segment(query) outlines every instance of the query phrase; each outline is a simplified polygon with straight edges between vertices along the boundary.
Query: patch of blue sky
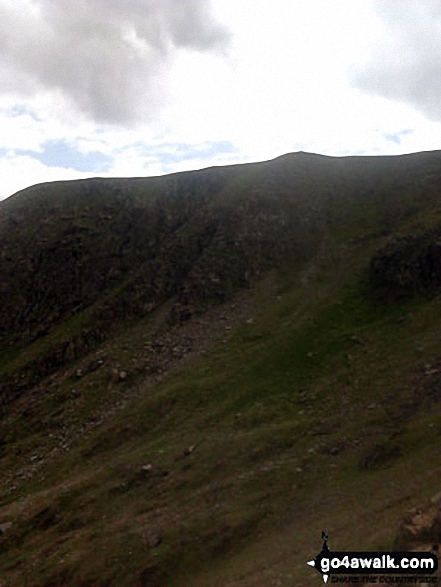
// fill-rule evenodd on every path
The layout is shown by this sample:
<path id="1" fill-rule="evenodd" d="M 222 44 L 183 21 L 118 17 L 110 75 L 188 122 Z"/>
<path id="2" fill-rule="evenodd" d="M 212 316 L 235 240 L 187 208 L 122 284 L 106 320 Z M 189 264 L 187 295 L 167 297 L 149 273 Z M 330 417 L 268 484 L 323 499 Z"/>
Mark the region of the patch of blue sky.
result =
<path id="1" fill-rule="evenodd" d="M 106 172 L 110 169 L 113 163 L 113 158 L 107 155 L 97 151 L 92 151 L 88 153 L 83 153 L 67 142 L 61 139 L 46 141 L 42 146 L 42 150 L 38 152 L 29 150 L 25 151 L 17 151 L 18 154 L 25 154 L 38 160 L 45 165 L 49 167 L 55 167 L 73 169 L 80 172 L 94 172 L 92 173 Z"/>
<path id="2" fill-rule="evenodd" d="M 149 145 L 139 142 L 132 144 L 127 148 L 135 149 L 139 155 L 157 159 L 165 166 L 172 165 L 184 161 L 193 160 L 203 158 L 203 159 L 215 157 L 224 154 L 233 154 L 239 151 L 230 141 L 209 141 L 200 144 L 172 143 L 161 143 L 154 145 Z M 123 153 L 126 148 L 122 148 L 118 152 Z"/>
<path id="3" fill-rule="evenodd" d="M 397 133 L 383 133 L 383 137 L 387 140 L 396 144 L 396 145 L 400 145 L 402 137 L 407 135 L 412 134 L 413 130 L 409 129 L 404 129 L 404 130 L 396 132 Z"/>
<path id="4" fill-rule="evenodd" d="M 10 108 L 4 109 L 6 116 L 13 118 L 24 116 L 28 116 L 37 122 L 41 122 L 41 120 L 32 109 L 26 106 L 22 105 L 17 105 Z"/>

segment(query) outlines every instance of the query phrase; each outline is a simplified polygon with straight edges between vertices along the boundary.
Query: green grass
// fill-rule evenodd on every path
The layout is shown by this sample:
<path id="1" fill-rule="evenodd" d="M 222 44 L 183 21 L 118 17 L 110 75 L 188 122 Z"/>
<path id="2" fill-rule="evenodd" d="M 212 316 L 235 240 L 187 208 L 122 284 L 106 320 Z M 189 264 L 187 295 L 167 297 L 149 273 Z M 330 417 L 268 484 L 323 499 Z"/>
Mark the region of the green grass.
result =
<path id="1" fill-rule="evenodd" d="M 74 585 L 98 585 L 108 580 L 118 584 L 137 584 L 141 575 L 158 584 L 225 585 L 242 575 L 251 578 L 254 573 L 281 581 L 281 585 L 308 583 L 308 568 L 302 569 L 303 558 L 316 552 L 320 526 L 326 527 L 336 547 L 360 549 L 393 542 L 393 530 L 387 530 L 388 524 L 397 524 L 402 506 L 436 488 L 436 448 L 441 432 L 429 403 L 419 402 L 411 416 L 400 416 L 401 403 L 414 396 L 421 364 L 436 357 L 439 299 L 417 299 L 386 307 L 368 298 L 361 280 L 331 283 L 327 269 L 305 285 L 284 284 L 284 294 L 233 333 L 228 345 L 222 345 L 147 392 L 86 438 L 77 440 L 71 451 L 45 471 L 45 478 L 27 483 L 27 513 L 20 514 L 21 523 L 13 533 L 2 566 L 13 584 L 24 570 L 29 585 L 50 585 L 62 580 Z M 423 488 L 409 471 L 418 464 L 429 462 Z M 9 503 L 0 510 L 3 515 L 18 505 Z M 195 450 L 185 457 L 185 449 L 192 445 Z M 423 356 L 414 348 L 424 343 Z M 151 463 L 151 473 L 140 468 Z M 387 409 L 398 412 L 393 420 Z M 288 538 L 280 544 L 281 532 Z M 105 394 L 95 398 L 99 405 Z M 93 549 L 93 560 L 86 556 Z"/>

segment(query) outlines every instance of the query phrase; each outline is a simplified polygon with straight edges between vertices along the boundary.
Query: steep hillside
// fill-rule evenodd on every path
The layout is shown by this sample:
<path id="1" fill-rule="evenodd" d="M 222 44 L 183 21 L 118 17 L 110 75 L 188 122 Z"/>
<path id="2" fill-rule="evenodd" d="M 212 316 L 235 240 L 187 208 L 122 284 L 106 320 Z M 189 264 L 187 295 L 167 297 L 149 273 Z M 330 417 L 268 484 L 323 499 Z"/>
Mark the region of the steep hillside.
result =
<path id="1" fill-rule="evenodd" d="M 2 417 L 0 424 L 0 586 L 161 586 L 186 585 L 242 587 L 308 585 L 319 579 L 305 564 L 320 546 L 320 532 L 325 527 L 336 550 L 389 549 L 393 544 L 403 510 L 440 491 L 441 395 L 439 333 L 441 266 L 441 152 L 382 158 L 331 158 L 305 153 L 290 154 L 268 162 L 140 179 L 97 179 L 36 185 L 0 203 L 0 390 Z"/>

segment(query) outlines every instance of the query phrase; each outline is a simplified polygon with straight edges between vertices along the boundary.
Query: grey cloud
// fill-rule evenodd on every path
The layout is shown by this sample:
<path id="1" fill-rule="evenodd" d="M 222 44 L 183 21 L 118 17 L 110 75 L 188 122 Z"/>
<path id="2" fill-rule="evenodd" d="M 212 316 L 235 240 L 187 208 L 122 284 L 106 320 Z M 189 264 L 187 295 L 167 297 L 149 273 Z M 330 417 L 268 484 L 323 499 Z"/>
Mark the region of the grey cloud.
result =
<path id="1" fill-rule="evenodd" d="M 223 51 L 227 47 L 230 35 L 227 29 L 215 21 L 211 13 L 209 0 L 91 0 L 19 0 L 16 5 L 0 6 L 0 88 L 28 96 L 41 89 L 58 90 L 75 104 L 83 113 L 99 122 L 122 124 L 135 122 L 146 103 L 153 114 L 161 97 L 161 75 L 176 50 L 185 49 L 200 51 Z"/>
<path id="2" fill-rule="evenodd" d="M 373 5 L 384 24 L 385 34 L 373 50 L 367 63 L 353 71 L 352 82 L 358 88 L 380 96 L 410 104 L 432 120 L 441 120 L 441 3 L 437 0 L 374 0 Z"/>

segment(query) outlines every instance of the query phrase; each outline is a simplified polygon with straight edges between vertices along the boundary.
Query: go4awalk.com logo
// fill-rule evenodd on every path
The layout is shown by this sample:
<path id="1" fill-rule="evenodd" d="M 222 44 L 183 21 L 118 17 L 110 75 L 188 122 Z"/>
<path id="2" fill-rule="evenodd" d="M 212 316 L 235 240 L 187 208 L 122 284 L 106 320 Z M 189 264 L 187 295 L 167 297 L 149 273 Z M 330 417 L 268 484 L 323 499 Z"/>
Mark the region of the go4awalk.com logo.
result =
<path id="1" fill-rule="evenodd" d="M 306 563 L 315 568 L 322 576 L 326 584 L 330 578 L 332 583 L 349 583 L 354 584 L 358 583 L 409 584 L 437 584 L 437 578 L 433 575 L 438 569 L 438 558 L 435 553 L 427 552 L 331 552 L 328 545 L 328 535 L 323 530 L 322 535 L 323 544 L 322 549 L 314 559 Z"/>

